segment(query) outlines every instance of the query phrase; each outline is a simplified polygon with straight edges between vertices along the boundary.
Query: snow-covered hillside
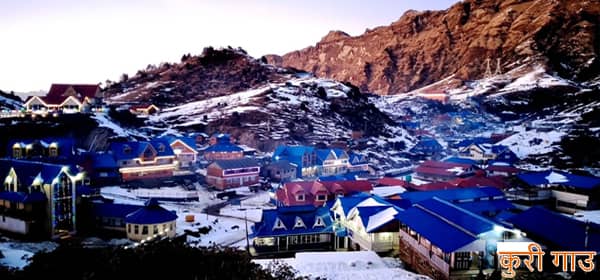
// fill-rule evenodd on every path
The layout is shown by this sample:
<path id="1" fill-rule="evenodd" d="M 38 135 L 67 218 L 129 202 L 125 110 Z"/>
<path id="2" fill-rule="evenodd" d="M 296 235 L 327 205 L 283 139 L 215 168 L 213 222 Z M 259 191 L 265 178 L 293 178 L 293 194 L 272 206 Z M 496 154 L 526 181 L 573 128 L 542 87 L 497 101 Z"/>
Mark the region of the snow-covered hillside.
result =
<path id="1" fill-rule="evenodd" d="M 227 127 L 232 130 L 246 131 L 252 133 L 257 140 L 294 141 L 309 143 L 322 142 L 329 143 L 336 140 L 349 139 L 352 129 L 369 130 L 374 138 L 396 139 L 401 138 L 407 141 L 413 141 L 403 129 L 395 128 L 387 117 L 360 96 L 354 96 L 351 88 L 341 83 L 329 80 L 306 76 L 294 78 L 284 83 L 276 83 L 250 90 L 189 103 L 165 109 L 159 114 L 150 118 L 148 124 L 155 127 L 164 128 L 172 127 L 182 130 L 187 130 L 199 125 L 213 127 Z"/>

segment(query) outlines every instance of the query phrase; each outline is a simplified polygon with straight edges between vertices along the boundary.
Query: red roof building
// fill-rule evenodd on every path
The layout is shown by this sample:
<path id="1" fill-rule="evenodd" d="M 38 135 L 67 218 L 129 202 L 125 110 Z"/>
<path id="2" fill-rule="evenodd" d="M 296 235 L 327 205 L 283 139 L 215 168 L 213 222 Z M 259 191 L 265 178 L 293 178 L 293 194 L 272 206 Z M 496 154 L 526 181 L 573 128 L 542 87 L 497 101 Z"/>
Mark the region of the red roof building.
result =
<path id="1" fill-rule="evenodd" d="M 367 181 L 361 180 L 355 181 L 328 181 L 324 182 L 316 181 L 310 181 L 288 182 L 281 188 L 276 191 L 275 196 L 277 206 L 289 206 L 306 205 L 323 206 L 328 200 L 332 200 L 339 196 L 343 196 L 354 193 L 363 192 L 370 192 L 373 188 L 372 184 Z"/>
<path id="2" fill-rule="evenodd" d="M 489 165 L 485 170 L 487 171 L 488 175 L 501 176 L 511 176 L 516 174 L 522 172 L 522 170 L 518 168 L 508 165 Z"/>
<path id="3" fill-rule="evenodd" d="M 146 116 L 158 113 L 161 110 L 156 105 L 152 104 L 141 104 L 137 105 L 134 105 L 129 108 L 130 112 L 133 114 Z"/>
<path id="4" fill-rule="evenodd" d="M 424 162 L 415 169 L 416 176 L 423 179 L 437 182 L 450 180 L 455 179 L 461 177 L 465 177 L 473 175 L 476 167 L 474 165 L 462 163 L 447 162 L 435 161 L 429 160 Z"/>
<path id="5" fill-rule="evenodd" d="M 26 101 L 24 105 L 28 112 L 37 112 L 60 111 L 67 113 L 81 112 L 89 108 L 90 105 L 97 104 L 102 97 L 102 93 L 98 84 L 52 84 L 50 89 L 47 95 L 43 97 L 33 96 Z"/>
<path id="6" fill-rule="evenodd" d="M 427 191 L 440 190 L 455 189 L 460 187 L 447 182 L 433 182 L 435 183 L 431 183 L 419 185 L 413 185 L 410 189 L 410 190 L 417 191 Z"/>
<path id="7" fill-rule="evenodd" d="M 477 187 L 494 187 L 499 189 L 503 189 L 507 187 L 507 184 L 502 176 L 492 176 L 486 177 L 485 172 L 481 170 L 478 170 L 475 176 L 470 177 L 466 178 L 460 178 L 447 182 L 460 188 Z"/>

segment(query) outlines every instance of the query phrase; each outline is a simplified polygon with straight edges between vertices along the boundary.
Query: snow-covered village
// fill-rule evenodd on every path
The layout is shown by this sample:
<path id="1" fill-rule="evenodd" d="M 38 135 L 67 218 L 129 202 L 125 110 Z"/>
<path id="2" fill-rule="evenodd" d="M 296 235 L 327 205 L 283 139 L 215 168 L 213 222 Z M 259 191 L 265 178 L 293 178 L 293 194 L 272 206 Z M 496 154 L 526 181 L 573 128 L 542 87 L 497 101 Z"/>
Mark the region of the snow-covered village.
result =
<path id="1" fill-rule="evenodd" d="M 427 1 L 420 3 L 329 1 L 302 4 L 323 6 L 322 12 L 289 3 L 197 3 L 193 1 L 149 1 L 143 5 L 129 1 L 63 1 L 53 6 L 37 0 L 30 3 L 0 3 L 0 33 L 7 34 L 0 55 L 0 154 L 0 279 L 117 279 L 126 278 L 206 279 L 599 279 L 600 219 L 600 4 L 596 1 L 489 0 Z M 76 48 L 60 38 L 76 38 Z M 150 23 L 149 18 L 161 17 L 161 24 Z M 90 45 L 89 53 L 81 51 L 81 45 Z M 196 31 L 201 40 L 187 36 Z"/>

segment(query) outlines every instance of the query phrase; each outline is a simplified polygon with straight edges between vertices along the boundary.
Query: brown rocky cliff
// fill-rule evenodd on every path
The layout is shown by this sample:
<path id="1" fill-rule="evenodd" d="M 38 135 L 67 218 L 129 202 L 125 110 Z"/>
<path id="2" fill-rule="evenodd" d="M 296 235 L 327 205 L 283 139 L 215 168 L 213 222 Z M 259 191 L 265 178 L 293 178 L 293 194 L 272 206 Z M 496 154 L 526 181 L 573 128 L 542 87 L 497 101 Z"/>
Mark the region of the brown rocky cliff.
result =
<path id="1" fill-rule="evenodd" d="M 305 70 L 320 76 L 353 83 L 363 90 L 383 94 L 395 94 L 421 87 L 454 74 L 456 78 L 464 80 L 481 78 L 485 73 L 485 60 L 490 57 L 494 71 L 496 59 L 500 57 L 504 70 L 528 63 L 541 63 L 566 78 L 584 80 L 597 76 L 600 72 L 599 50 L 600 42 L 600 1 L 516 0 L 469 0 L 456 4 L 444 11 L 408 11 L 397 21 L 388 26 L 368 30 L 360 36 L 352 37 L 340 31 L 332 31 L 314 46 L 286 54 L 282 57 L 271 55 L 265 59 L 276 65 Z"/>

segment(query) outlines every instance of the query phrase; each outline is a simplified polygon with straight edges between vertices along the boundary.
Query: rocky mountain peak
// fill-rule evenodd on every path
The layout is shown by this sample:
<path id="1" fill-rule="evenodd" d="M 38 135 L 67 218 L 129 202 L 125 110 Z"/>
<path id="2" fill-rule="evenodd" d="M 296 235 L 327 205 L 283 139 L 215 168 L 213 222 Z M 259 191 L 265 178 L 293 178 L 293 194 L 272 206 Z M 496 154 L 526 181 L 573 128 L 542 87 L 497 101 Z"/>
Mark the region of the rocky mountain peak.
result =
<path id="1" fill-rule="evenodd" d="M 276 65 L 295 68 L 311 72 L 318 76 L 349 82 L 364 90 L 381 94 L 396 94 L 419 88 L 452 75 L 462 81 L 482 78 L 486 72 L 488 58 L 493 72 L 500 61 L 500 73 L 523 65 L 544 64 L 551 71 L 569 79 L 584 81 L 597 77 L 600 72 L 600 63 L 598 57 L 600 53 L 600 6 L 597 1 L 535 0 L 467 0 L 456 4 L 443 11 L 407 11 L 391 25 L 374 28 L 355 38 L 339 31 L 332 31 L 314 46 L 280 56 L 266 56 L 268 61 Z"/>

